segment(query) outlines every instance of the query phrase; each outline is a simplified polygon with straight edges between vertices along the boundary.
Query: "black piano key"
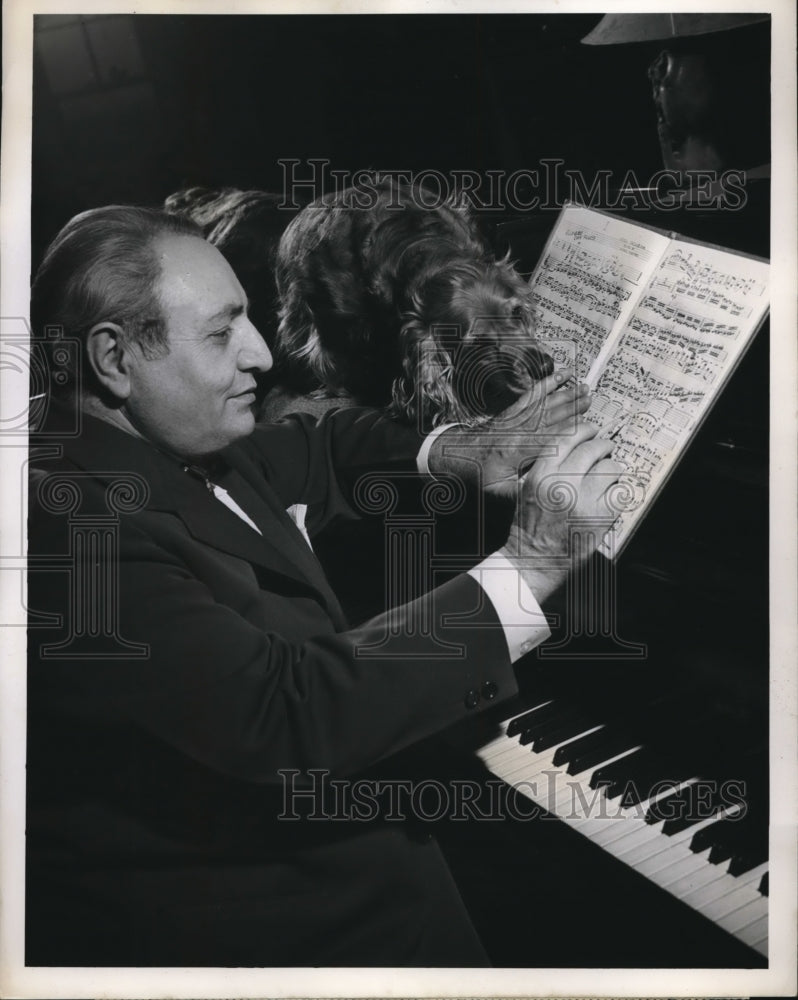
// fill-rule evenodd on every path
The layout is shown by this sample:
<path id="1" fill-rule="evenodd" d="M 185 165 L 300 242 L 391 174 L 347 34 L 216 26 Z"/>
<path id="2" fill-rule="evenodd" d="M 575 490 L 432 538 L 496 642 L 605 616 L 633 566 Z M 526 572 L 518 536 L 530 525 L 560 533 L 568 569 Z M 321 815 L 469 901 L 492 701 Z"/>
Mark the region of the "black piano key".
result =
<path id="1" fill-rule="evenodd" d="M 567 774 L 576 775 L 616 756 L 632 749 L 635 745 L 626 734 L 609 732 L 604 729 L 579 739 L 561 748 L 555 753 L 554 762 L 558 766 L 568 760 Z"/>
<path id="2" fill-rule="evenodd" d="M 762 895 L 768 896 L 769 892 L 769 873 L 766 872 L 763 876 L 759 884 L 758 890 Z"/>
<path id="3" fill-rule="evenodd" d="M 584 713 L 575 710 L 571 710 L 551 717 L 536 724 L 524 732 L 530 732 L 535 743 L 538 739 L 546 737 L 553 732 L 565 732 L 566 736 L 575 737 L 595 724 L 594 720 L 589 720 Z"/>
<path id="4" fill-rule="evenodd" d="M 647 811 L 646 822 L 655 823 L 664 820 L 662 833 L 672 835 L 716 815 L 727 804 L 717 784 L 700 780 L 694 784 L 654 802 Z"/>
<path id="5" fill-rule="evenodd" d="M 645 801 L 653 794 L 658 794 L 692 776 L 690 767 L 678 762 L 663 759 L 660 755 L 648 755 L 635 766 L 621 797 L 621 806 L 627 808 Z"/>
<path id="6" fill-rule="evenodd" d="M 581 716 L 572 718 L 557 726 L 553 726 L 546 732 L 539 735 L 533 742 L 533 748 L 537 753 L 550 749 L 573 738 L 577 735 L 595 726 L 595 722 Z"/>
<path id="7" fill-rule="evenodd" d="M 584 751 L 592 749 L 611 738 L 613 734 L 605 726 L 595 732 L 571 741 L 556 751 L 553 760 L 555 765 L 560 766 L 567 763 Z"/>
<path id="8" fill-rule="evenodd" d="M 690 842 L 690 848 L 694 853 L 698 853 L 709 848 L 714 850 L 720 847 L 724 841 L 724 833 L 728 828 L 730 820 L 726 819 L 718 819 L 718 821 L 703 828 L 695 833 Z"/>
<path id="9" fill-rule="evenodd" d="M 556 703 L 551 702 L 548 704 L 542 705 L 531 710 L 515 718 L 508 724 L 507 733 L 507 737 L 513 737 L 524 731 L 533 721 L 541 717 L 547 717 L 551 712 L 560 710 Z"/>
<path id="10" fill-rule="evenodd" d="M 695 833 L 690 845 L 692 851 L 698 852 L 710 847 L 709 863 L 718 864 L 729 860 L 729 874 L 739 875 L 767 860 L 768 850 L 768 838 L 767 821 L 764 814 L 750 814 L 743 819 L 725 818 Z"/>
<path id="11" fill-rule="evenodd" d="M 717 797 L 713 789 L 709 790 L 710 799 L 705 805 L 703 796 L 706 793 L 700 793 L 692 785 L 658 799 L 649 806 L 644 817 L 646 823 L 655 824 L 664 821 L 671 833 L 677 832 L 691 823 L 683 821 L 685 817 L 692 816 L 694 822 L 709 818 L 716 813 L 715 802 Z"/>
<path id="12" fill-rule="evenodd" d="M 535 713 L 536 717 L 529 721 L 521 733 L 520 740 L 521 745 L 532 743 L 537 737 L 566 722 L 576 714 L 574 709 L 560 704 L 547 706 L 539 713 Z M 581 731 L 577 729 L 575 733 Z"/>
<path id="13" fill-rule="evenodd" d="M 729 864 L 728 873 L 733 876 L 741 875 L 763 863 L 768 860 L 768 854 L 767 843 L 759 845 L 756 849 L 752 849 L 749 853 L 733 856 Z"/>
<path id="14" fill-rule="evenodd" d="M 595 773 L 596 781 L 606 784 L 605 793 L 609 798 L 621 797 L 620 805 L 627 808 L 648 799 L 654 791 L 662 791 L 664 783 L 669 786 L 677 783 L 685 777 L 685 771 L 668 762 L 644 748 Z"/>
<path id="15" fill-rule="evenodd" d="M 731 820 L 725 821 L 725 825 L 716 835 L 709 857 L 710 862 L 717 864 L 729 859 L 729 872 L 733 875 L 742 874 L 766 860 L 768 855 L 768 833 L 766 821 L 757 814 L 735 821 Z"/>
<path id="16" fill-rule="evenodd" d="M 633 780 L 632 776 L 638 772 L 639 766 L 647 757 L 645 749 L 640 749 L 612 763 L 600 766 L 592 773 L 589 785 L 594 789 L 605 786 L 605 793 L 610 799 L 619 796 L 628 783 Z"/>

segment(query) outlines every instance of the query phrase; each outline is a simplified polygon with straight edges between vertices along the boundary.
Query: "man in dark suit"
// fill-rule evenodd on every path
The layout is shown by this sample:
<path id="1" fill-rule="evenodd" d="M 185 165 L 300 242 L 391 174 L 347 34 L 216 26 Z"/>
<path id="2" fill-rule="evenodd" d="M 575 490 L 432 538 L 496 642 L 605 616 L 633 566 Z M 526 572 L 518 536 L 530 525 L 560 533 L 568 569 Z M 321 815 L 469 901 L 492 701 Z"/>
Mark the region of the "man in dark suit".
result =
<path id="1" fill-rule="evenodd" d="M 33 965 L 473 965 L 487 961 L 436 844 L 411 823 L 291 820 L 285 778 L 306 795 L 320 772 L 344 778 L 465 717 L 474 716 L 517 691 L 511 662 L 549 634 L 539 607 L 565 579 L 568 560 L 568 518 L 539 501 L 538 489 L 560 476 L 573 487 L 577 516 L 600 521 L 608 518 L 607 491 L 620 473 L 593 429 L 573 418 L 588 402 L 581 390 L 559 390 L 552 375 L 524 406 L 492 425 L 502 438 L 451 427 L 432 441 L 366 410 L 351 409 L 254 428 L 256 378 L 272 364 L 268 350 L 247 317 L 245 295 L 227 263 L 188 222 L 147 210 L 112 208 L 85 213 L 68 224 L 51 246 L 34 282 L 31 314 L 34 331 L 60 330 L 45 346 L 78 341 L 84 369 L 68 371 L 69 390 L 53 403 L 35 443 L 31 486 L 26 963 Z M 349 631 L 304 533 L 286 510 L 307 504 L 311 531 L 347 506 L 347 489 L 365 466 L 413 463 L 420 450 L 435 472 L 479 466 L 488 481 L 510 480 L 541 448 L 527 433 L 534 419 L 550 448 L 526 477 L 510 539 L 502 551 L 412 604 Z"/>

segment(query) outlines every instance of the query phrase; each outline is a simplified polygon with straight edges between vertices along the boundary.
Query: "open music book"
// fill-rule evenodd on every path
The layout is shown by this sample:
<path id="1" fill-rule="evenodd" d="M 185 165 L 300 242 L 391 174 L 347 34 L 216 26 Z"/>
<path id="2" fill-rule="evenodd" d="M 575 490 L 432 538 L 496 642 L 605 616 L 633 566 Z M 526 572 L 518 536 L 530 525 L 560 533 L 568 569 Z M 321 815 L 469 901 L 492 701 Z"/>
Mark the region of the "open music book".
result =
<path id="1" fill-rule="evenodd" d="M 559 365 L 574 366 L 578 380 L 590 383 L 594 398 L 586 416 L 615 441 L 613 457 L 628 468 L 613 498 L 622 512 L 599 550 L 612 559 L 619 554 L 664 484 L 764 320 L 769 307 L 769 262 L 571 204 L 563 209 L 530 281 L 538 337 Z"/>

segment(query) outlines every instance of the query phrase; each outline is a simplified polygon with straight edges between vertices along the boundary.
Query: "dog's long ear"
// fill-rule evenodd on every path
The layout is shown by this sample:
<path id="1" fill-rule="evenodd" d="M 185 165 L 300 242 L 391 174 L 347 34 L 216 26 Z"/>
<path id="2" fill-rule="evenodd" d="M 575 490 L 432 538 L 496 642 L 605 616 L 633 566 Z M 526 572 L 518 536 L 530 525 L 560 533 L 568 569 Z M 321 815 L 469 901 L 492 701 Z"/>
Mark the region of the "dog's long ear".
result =
<path id="1" fill-rule="evenodd" d="M 325 385 L 334 382 L 335 365 L 328 352 L 324 349 L 316 323 L 312 322 L 308 326 L 303 345 L 297 349 L 294 355 L 295 361 L 311 372 L 320 385 Z"/>
<path id="2" fill-rule="evenodd" d="M 293 294 L 288 296 L 281 309 L 274 350 L 275 360 L 282 381 L 296 392 L 311 392 L 326 383 L 326 360 L 311 310 L 299 295 Z"/>
<path id="3" fill-rule="evenodd" d="M 426 432 L 443 423 L 462 420 L 463 416 L 452 389 L 453 360 L 449 350 L 418 317 L 413 317 L 403 325 L 401 332 L 402 373 L 394 380 L 392 390 L 392 402 L 388 411 L 394 416 L 413 423 Z"/>

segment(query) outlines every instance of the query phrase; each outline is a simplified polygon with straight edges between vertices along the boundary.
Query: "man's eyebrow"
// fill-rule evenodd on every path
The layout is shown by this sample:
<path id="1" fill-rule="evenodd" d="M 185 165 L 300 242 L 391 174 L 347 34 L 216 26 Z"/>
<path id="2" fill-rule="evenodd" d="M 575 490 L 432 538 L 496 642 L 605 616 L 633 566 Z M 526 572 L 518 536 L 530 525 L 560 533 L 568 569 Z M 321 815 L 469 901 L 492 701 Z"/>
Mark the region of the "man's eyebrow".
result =
<path id="1" fill-rule="evenodd" d="M 222 322 L 229 321 L 245 313 L 250 303 L 246 302 L 245 304 L 238 303 L 228 305 L 207 319 L 204 325 L 210 327 Z"/>

